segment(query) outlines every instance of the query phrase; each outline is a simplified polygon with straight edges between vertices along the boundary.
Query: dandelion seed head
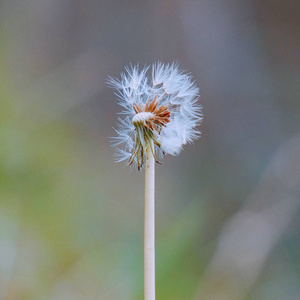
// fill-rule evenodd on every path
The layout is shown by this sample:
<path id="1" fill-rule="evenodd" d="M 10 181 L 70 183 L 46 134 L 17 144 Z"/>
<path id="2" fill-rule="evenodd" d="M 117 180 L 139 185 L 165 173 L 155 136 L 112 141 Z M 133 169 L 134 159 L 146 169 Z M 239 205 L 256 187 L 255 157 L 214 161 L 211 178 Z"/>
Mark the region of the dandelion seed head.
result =
<path id="1" fill-rule="evenodd" d="M 165 64 L 158 62 L 150 66 L 144 67 L 140 71 L 138 65 L 125 68 L 125 72 L 121 73 L 120 79 L 109 77 L 108 81 L 108 85 L 116 90 L 116 94 L 122 109 L 121 113 L 124 117 L 118 119 L 118 127 L 115 129 L 117 136 L 112 137 L 113 145 L 116 149 L 116 162 L 127 161 L 129 165 L 136 165 L 138 169 L 144 166 L 147 147 L 150 147 L 154 157 L 164 154 L 178 155 L 181 151 L 184 144 L 191 143 L 200 136 L 200 132 L 197 127 L 202 122 L 202 106 L 198 103 L 199 95 L 199 90 L 193 81 L 191 75 L 179 70 L 179 65 L 175 63 L 169 64 Z"/>

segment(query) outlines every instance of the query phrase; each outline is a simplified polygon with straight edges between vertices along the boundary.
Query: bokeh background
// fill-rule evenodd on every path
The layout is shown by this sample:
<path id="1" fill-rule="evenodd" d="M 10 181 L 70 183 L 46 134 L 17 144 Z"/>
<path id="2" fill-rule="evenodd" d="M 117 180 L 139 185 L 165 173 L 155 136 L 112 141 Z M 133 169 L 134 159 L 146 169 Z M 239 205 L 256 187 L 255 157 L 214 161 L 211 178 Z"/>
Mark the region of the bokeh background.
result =
<path id="1" fill-rule="evenodd" d="M 149 64 L 159 60 L 165 62 L 179 61 L 182 69 L 190 71 L 201 91 L 201 102 L 204 108 L 204 121 L 201 127 L 202 138 L 193 145 L 187 145 L 179 157 L 167 156 L 157 168 L 156 217 L 156 254 L 157 300 L 297 300 L 300 296 L 300 240 L 299 236 L 300 178 L 300 78 L 299 1 L 261 0 L 187 0 L 183 1 L 165 0 L 146 1 L 130 0 L 1 0 L 0 5 L 0 272 L 0 300 L 78 300 L 138 300 L 143 298 L 143 192 L 144 174 L 115 163 L 109 140 L 120 109 L 113 93 L 106 85 L 107 76 L 117 76 L 129 63 Z"/>

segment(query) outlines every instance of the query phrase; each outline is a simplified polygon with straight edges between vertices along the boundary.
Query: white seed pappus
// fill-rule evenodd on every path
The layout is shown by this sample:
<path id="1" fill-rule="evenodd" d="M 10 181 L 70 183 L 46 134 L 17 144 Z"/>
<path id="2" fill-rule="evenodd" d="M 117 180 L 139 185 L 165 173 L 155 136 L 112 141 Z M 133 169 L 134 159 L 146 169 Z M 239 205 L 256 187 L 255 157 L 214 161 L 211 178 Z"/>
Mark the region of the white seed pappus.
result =
<path id="1" fill-rule="evenodd" d="M 182 149 L 183 145 L 191 143 L 200 136 L 200 132 L 197 127 L 202 122 L 202 106 L 198 103 L 199 97 L 199 90 L 193 81 L 191 75 L 178 69 L 178 64 L 174 63 L 170 64 L 165 64 L 158 62 L 139 70 L 138 65 L 125 68 L 125 72 L 121 73 L 121 79 L 109 77 L 107 84 L 115 89 L 122 109 L 120 113 L 122 117 L 118 118 L 118 124 L 115 130 L 117 135 L 112 137 L 113 145 L 115 149 L 116 162 L 126 161 L 130 165 L 136 166 L 139 169 L 144 166 L 146 151 L 149 146 L 157 162 L 156 157 L 162 157 L 162 154 L 178 155 Z"/>

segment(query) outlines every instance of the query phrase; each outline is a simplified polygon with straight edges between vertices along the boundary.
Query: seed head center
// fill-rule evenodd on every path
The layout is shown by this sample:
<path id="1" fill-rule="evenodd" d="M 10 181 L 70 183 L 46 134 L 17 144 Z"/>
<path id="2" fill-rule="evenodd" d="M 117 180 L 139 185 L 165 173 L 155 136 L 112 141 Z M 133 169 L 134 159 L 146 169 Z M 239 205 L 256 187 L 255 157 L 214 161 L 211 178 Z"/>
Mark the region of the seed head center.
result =
<path id="1" fill-rule="evenodd" d="M 148 121 L 153 118 L 154 118 L 154 114 L 150 112 L 141 112 L 137 114 L 132 118 L 132 122 L 134 125 L 143 124 L 144 124 L 144 122 Z"/>

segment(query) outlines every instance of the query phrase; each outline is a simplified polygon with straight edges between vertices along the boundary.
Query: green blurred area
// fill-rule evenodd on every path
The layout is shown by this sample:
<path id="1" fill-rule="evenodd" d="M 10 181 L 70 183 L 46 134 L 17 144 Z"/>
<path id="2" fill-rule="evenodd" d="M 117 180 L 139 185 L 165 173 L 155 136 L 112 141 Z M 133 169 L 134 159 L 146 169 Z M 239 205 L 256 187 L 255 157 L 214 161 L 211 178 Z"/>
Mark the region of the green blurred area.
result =
<path id="1" fill-rule="evenodd" d="M 300 21 L 295 16 L 298 1 L 289 1 L 283 5 L 278 1 L 187 1 L 183 3 L 176 1 L 55 1 L 19 0 L 0 2 L 0 81 L 0 299 L 10 300 L 69 299 L 137 300 L 143 298 L 143 172 L 136 172 L 115 163 L 109 140 L 119 112 L 113 92 L 107 89 L 105 82 L 108 75 L 117 76 L 128 63 L 179 60 L 183 69 L 189 69 L 200 87 L 204 109 L 203 137 L 193 145 L 187 145 L 179 157 L 165 157 L 162 166 L 157 166 L 156 183 L 156 262 L 157 300 L 227 300 L 261 300 L 298 299 L 300 290 L 299 187 L 300 177 L 299 108 L 299 43 L 296 39 Z"/>

